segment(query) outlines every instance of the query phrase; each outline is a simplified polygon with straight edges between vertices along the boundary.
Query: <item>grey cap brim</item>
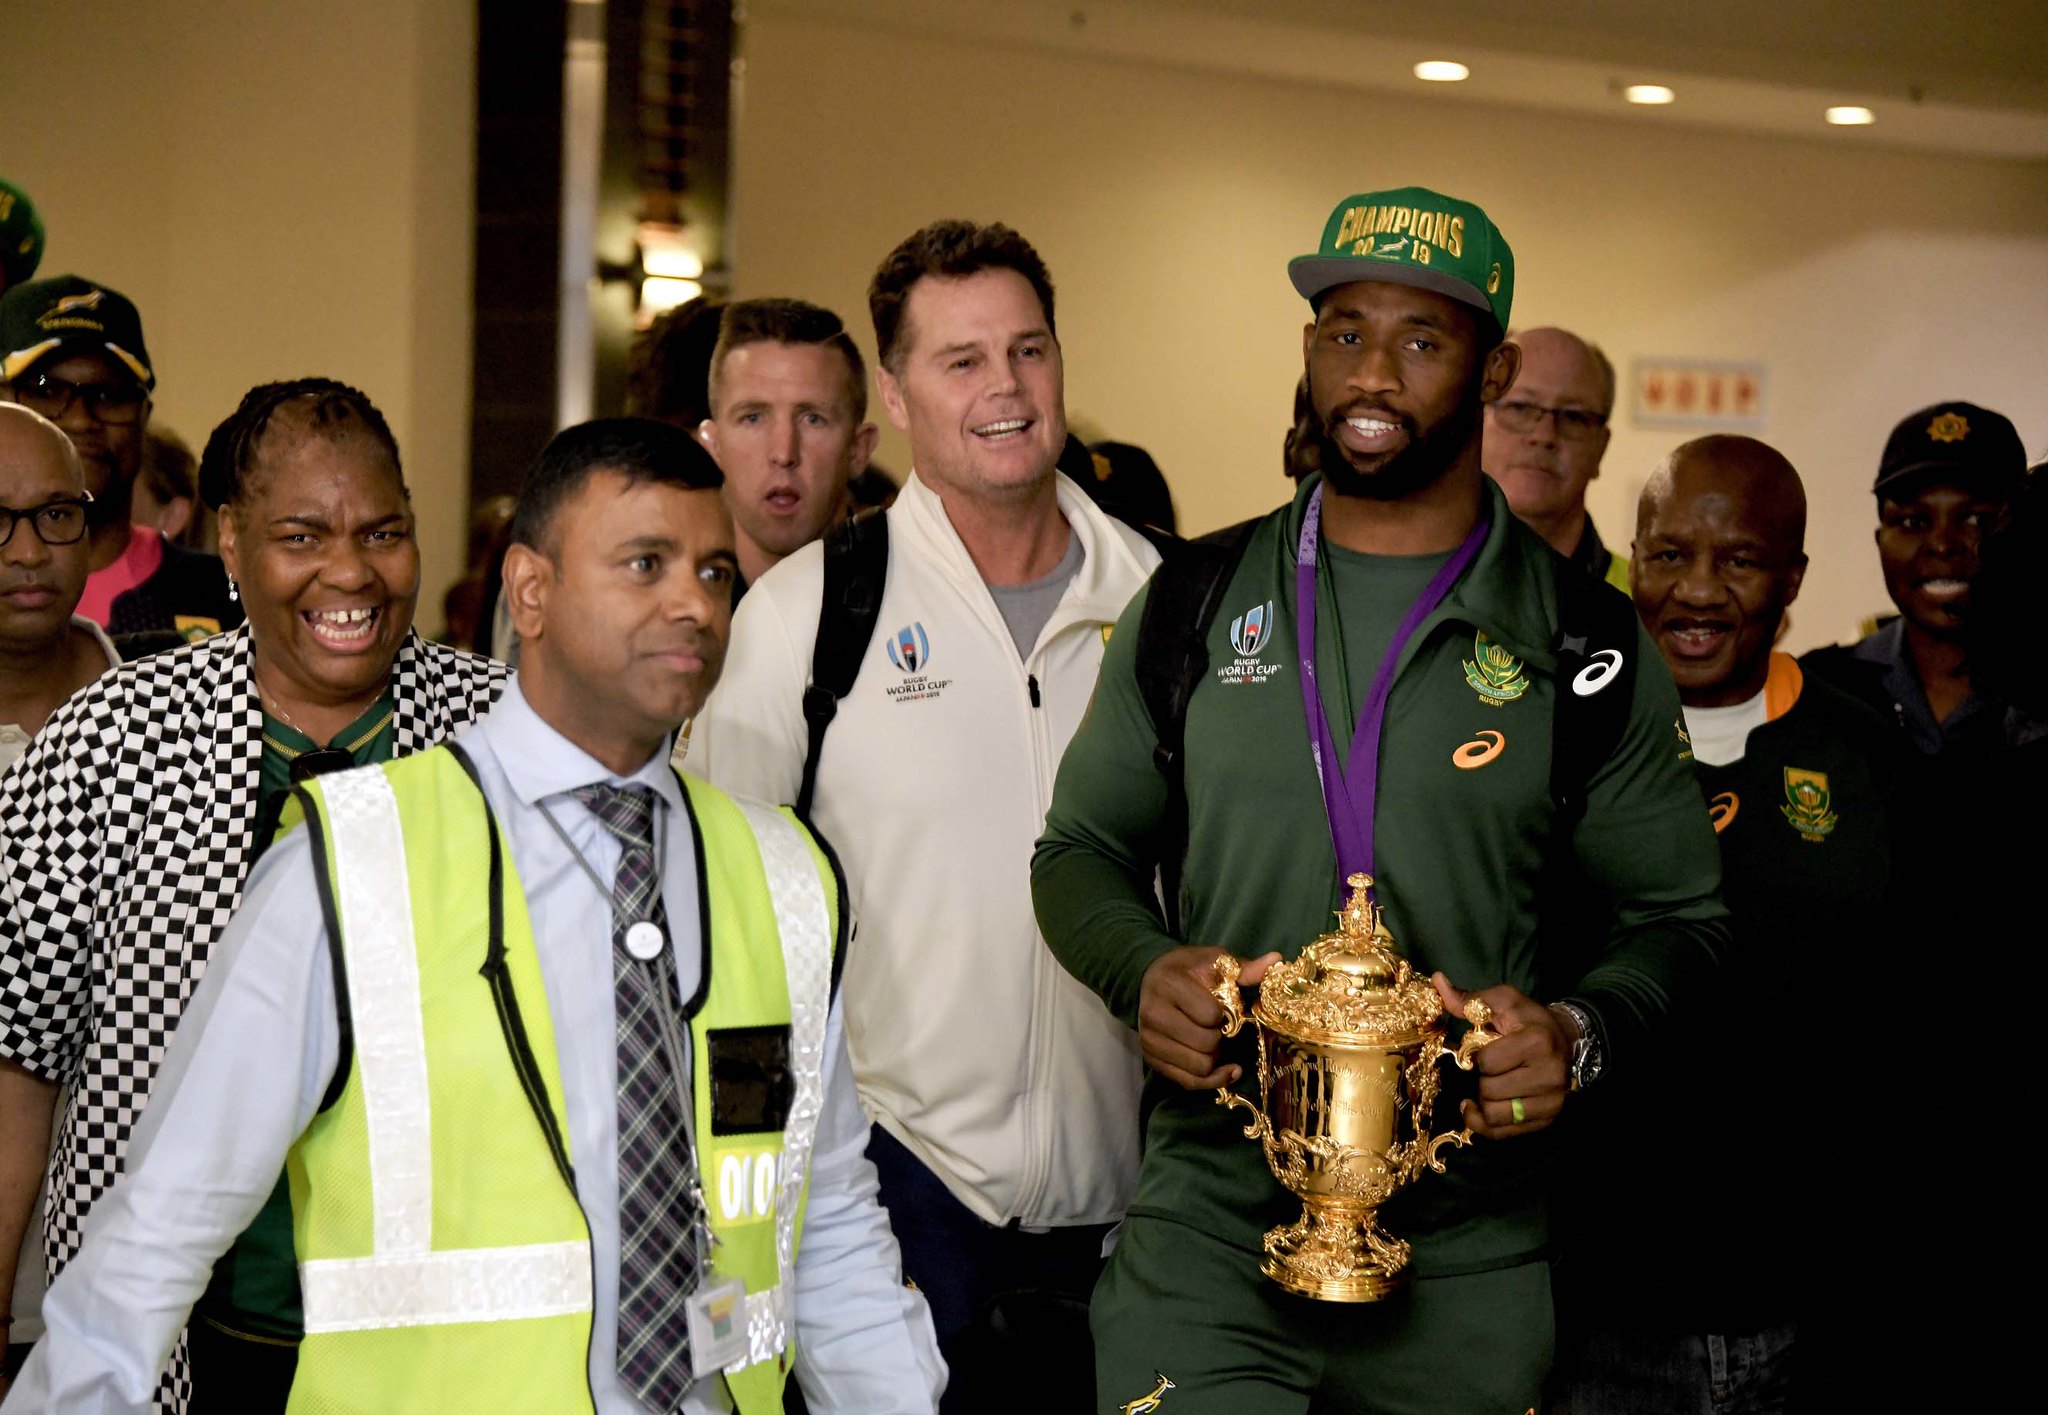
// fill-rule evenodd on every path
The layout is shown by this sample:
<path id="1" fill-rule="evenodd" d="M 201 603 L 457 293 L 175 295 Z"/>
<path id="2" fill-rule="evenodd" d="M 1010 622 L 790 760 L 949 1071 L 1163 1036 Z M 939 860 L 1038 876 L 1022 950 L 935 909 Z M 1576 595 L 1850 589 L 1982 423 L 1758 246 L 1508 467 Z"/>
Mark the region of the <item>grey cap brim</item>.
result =
<path id="1" fill-rule="evenodd" d="M 1480 310 L 1493 319 L 1494 311 L 1484 292 L 1465 280 L 1424 267 L 1361 257 L 1311 255 L 1294 258 L 1288 265 L 1288 275 L 1296 291 L 1311 302 L 1331 288 L 1364 280 L 1403 284 L 1432 291 Z"/>

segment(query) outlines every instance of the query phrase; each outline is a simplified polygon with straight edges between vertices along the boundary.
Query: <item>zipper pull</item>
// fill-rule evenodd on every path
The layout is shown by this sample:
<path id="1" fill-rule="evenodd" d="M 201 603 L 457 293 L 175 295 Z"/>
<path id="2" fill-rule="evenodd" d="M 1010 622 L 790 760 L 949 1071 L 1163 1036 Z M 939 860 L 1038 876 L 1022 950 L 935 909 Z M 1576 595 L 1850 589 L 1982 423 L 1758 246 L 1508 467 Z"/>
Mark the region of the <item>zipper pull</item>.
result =
<path id="1" fill-rule="evenodd" d="M 1035 675 L 1027 675 L 1027 683 L 1031 705 L 1034 709 L 1042 707 L 1042 700 L 1039 685 Z"/>

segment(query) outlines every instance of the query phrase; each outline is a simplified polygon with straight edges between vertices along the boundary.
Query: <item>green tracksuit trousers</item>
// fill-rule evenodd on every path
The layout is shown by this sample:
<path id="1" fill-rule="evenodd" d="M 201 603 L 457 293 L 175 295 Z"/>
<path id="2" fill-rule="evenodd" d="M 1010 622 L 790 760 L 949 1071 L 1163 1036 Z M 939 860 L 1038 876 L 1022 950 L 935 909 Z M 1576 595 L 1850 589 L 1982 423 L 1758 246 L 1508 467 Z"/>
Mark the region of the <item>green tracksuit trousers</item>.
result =
<path id="1" fill-rule="evenodd" d="M 1535 1409 L 1552 1360 L 1553 1324 L 1548 1264 L 1536 1262 L 1460 1276 L 1418 1279 L 1391 1297 L 1367 1305 L 1330 1303 L 1289 1294 L 1260 1274 L 1256 1255 L 1186 1225 L 1150 1216 L 1127 1219 L 1091 1308 L 1098 1377 L 1096 1410 L 1103 1415 L 1448 1415 L 1521 1415 Z"/>

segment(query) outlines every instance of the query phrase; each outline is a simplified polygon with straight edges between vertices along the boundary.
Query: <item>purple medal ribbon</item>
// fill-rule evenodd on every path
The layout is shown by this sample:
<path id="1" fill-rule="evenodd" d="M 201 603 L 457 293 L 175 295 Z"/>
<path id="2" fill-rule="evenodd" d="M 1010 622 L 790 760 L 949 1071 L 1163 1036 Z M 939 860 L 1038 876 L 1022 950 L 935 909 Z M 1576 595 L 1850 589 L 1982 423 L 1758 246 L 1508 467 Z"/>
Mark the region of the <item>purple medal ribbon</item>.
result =
<path id="1" fill-rule="evenodd" d="M 1374 871 L 1374 830 L 1380 742 L 1395 670 L 1403 648 L 1477 555 L 1490 527 L 1485 504 L 1469 535 L 1423 589 L 1398 626 L 1380 662 L 1360 711 L 1346 762 L 1340 766 L 1316 676 L 1316 577 L 1323 487 L 1319 484 L 1312 493 L 1303 518 L 1297 552 L 1296 601 L 1297 643 L 1305 714 L 1341 879 Z"/>

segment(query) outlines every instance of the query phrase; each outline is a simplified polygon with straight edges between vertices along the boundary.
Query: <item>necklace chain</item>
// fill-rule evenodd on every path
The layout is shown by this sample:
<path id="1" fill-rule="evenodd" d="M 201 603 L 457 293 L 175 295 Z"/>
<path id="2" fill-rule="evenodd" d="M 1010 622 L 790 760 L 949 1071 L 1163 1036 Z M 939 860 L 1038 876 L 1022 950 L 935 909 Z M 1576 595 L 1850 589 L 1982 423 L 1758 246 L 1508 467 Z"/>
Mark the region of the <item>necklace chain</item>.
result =
<path id="1" fill-rule="evenodd" d="M 285 709 L 280 699 L 262 684 L 260 676 L 254 672 L 252 663 L 252 680 L 259 694 L 259 702 L 266 711 L 272 712 L 286 725 L 319 747 L 319 740 L 297 723 Z"/>
<path id="2" fill-rule="evenodd" d="M 274 695 L 264 691 L 259 680 L 258 682 L 259 698 L 288 726 L 309 740 L 314 740 L 311 735 L 298 725 L 285 710 L 281 702 Z"/>

